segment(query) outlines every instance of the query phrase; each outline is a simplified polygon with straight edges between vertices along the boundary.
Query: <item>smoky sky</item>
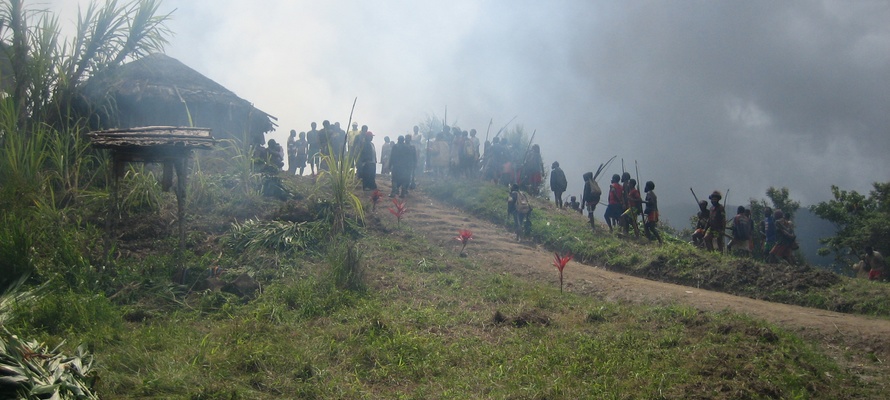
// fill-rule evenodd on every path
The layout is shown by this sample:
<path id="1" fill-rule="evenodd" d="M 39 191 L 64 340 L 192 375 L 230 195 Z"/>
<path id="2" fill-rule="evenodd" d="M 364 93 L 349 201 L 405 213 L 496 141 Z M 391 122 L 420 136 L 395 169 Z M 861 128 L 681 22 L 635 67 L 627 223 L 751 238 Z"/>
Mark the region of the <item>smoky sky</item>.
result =
<path id="1" fill-rule="evenodd" d="M 308 131 L 310 122 L 328 119 L 346 124 L 353 100 L 358 97 L 354 120 L 370 126 L 379 149 L 383 136 L 396 137 L 431 115 L 442 118 L 447 106 L 448 120 L 484 134 L 492 120 L 492 133 L 513 117 L 541 146 L 546 167 L 558 160 L 570 179 L 569 194 L 580 193 L 582 174 L 617 154 L 618 160 L 607 173 L 620 172 L 620 159 L 633 174 L 638 166 L 641 181 L 654 180 L 662 204 L 690 202 L 689 186 L 702 194 L 730 188 L 735 202 L 764 197 L 768 186 L 788 187 L 792 197 L 805 205 L 829 199 L 831 185 L 867 193 L 873 181 L 886 181 L 890 172 L 890 25 L 890 1 L 404 1 L 167 0 L 161 10 L 174 12 L 169 28 L 175 33 L 166 52 L 278 118 L 279 129 L 269 136 L 283 141 L 289 130 Z"/>

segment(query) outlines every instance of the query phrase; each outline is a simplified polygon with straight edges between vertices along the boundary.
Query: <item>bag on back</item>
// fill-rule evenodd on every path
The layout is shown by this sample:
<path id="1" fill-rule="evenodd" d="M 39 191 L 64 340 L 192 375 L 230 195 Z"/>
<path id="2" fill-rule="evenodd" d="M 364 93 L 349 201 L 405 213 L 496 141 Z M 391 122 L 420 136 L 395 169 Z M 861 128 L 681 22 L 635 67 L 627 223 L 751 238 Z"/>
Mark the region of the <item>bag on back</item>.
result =
<path id="1" fill-rule="evenodd" d="M 735 216 L 733 223 L 733 236 L 739 240 L 747 240 L 751 239 L 751 227 L 749 219 L 745 216 Z"/>
<path id="2" fill-rule="evenodd" d="M 525 214 L 531 211 L 531 206 L 528 199 L 527 195 L 521 191 L 517 191 L 517 199 L 516 210 L 521 213 Z"/>
<path id="3" fill-rule="evenodd" d="M 596 181 L 591 179 L 590 184 L 590 188 L 591 194 L 593 198 L 598 199 L 601 197 L 602 191 L 600 187 Z"/>

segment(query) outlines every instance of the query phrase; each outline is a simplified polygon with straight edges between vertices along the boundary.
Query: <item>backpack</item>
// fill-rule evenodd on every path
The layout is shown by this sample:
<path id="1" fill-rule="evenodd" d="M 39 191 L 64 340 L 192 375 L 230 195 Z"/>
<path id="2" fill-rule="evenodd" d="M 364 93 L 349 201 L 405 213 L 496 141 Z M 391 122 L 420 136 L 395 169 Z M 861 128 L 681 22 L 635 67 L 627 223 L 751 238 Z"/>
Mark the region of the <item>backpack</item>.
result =
<path id="1" fill-rule="evenodd" d="M 525 193 L 521 191 L 517 191 L 517 199 L 516 210 L 520 213 L 525 214 L 531 211 L 531 206 Z"/>
<path id="2" fill-rule="evenodd" d="M 732 230 L 734 238 L 738 239 L 743 241 L 751 239 L 751 227 L 749 219 L 743 215 L 738 215 L 734 218 Z"/>
<path id="3" fill-rule="evenodd" d="M 590 190 L 592 197 L 598 201 L 601 197 L 602 191 L 600 187 L 596 181 L 594 180 L 590 180 Z"/>

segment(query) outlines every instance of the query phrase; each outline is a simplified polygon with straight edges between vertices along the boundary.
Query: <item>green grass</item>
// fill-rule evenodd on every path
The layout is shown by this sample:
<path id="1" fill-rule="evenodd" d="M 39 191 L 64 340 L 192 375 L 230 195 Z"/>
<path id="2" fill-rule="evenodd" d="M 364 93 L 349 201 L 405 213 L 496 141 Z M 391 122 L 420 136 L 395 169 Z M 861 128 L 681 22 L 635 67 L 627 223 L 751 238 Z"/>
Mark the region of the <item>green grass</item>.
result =
<path id="1" fill-rule="evenodd" d="M 733 313 L 706 313 L 681 305 L 651 306 L 617 303 L 594 297 L 561 292 L 555 287 L 489 271 L 477 261 L 443 251 L 406 227 L 396 229 L 379 224 L 355 228 L 344 242 L 327 242 L 308 248 L 279 245 L 295 233 L 275 227 L 252 235 L 269 239 L 245 252 L 226 246 L 233 220 L 247 212 L 223 201 L 217 209 L 195 214 L 184 263 L 190 279 L 182 286 L 169 281 L 181 267 L 170 253 L 172 240 L 141 238 L 120 242 L 124 248 L 107 280 L 81 290 L 69 290 L 58 280 L 50 293 L 18 311 L 7 327 L 14 333 L 56 343 L 66 340 L 65 351 L 85 342 L 95 357 L 101 398 L 264 399 L 288 398 L 451 399 L 482 398 L 865 398 L 877 396 L 884 381 L 866 382 L 827 356 L 821 348 L 777 327 Z M 577 228 L 573 219 L 537 208 L 532 236 L 552 247 L 633 270 L 674 270 L 688 280 L 707 263 L 733 259 L 697 255 L 689 261 L 682 246 L 647 247 Z M 259 279 L 264 290 L 252 299 L 214 291 L 190 291 L 215 261 L 224 268 L 224 282 L 244 273 Z M 311 205 L 253 200 L 247 206 L 263 205 L 251 214 L 260 219 L 293 222 L 310 213 Z M 505 224 L 503 190 L 495 187 L 468 188 L 489 196 L 474 202 L 475 213 Z M 65 237 L 70 244 L 64 251 L 73 255 L 81 242 L 95 239 L 94 233 L 79 236 L 65 232 L 38 237 Z M 289 182 L 307 193 L 313 189 L 304 181 Z M 40 260 L 41 269 L 62 268 L 47 260 Z M 878 286 L 856 286 L 849 290 L 879 290 Z M 849 294 L 837 285 L 824 290 Z M 876 357 L 869 367 L 881 368 L 881 360 Z M 77 270 L 77 277 L 90 277 L 86 270 Z M 98 264 L 91 257 L 83 268 Z"/>
<path id="2" fill-rule="evenodd" d="M 554 251 L 571 251 L 579 261 L 604 266 L 609 269 L 633 275 L 761 299 L 841 312 L 890 317 L 890 305 L 873 299 L 890 297 L 890 285 L 864 281 L 837 275 L 827 270 L 804 267 L 793 267 L 783 264 L 771 265 L 748 259 L 702 251 L 681 240 L 666 240 L 664 245 L 653 244 L 644 239 L 620 238 L 601 228 L 594 233 L 583 218 L 545 206 L 541 199 L 534 199 L 531 230 L 533 239 Z M 425 191 L 437 198 L 466 210 L 483 219 L 508 226 L 513 222 L 507 220 L 505 201 L 507 194 L 507 188 L 476 181 L 461 181 L 443 180 L 434 185 L 423 185 Z"/>
<path id="3" fill-rule="evenodd" d="M 179 311 L 153 321 L 126 326 L 120 339 L 95 350 L 103 380 L 100 392 L 105 398 L 137 396 L 151 398 L 275 398 L 283 396 L 314 398 L 595 398 L 781 397 L 832 398 L 865 395 L 857 378 L 837 366 L 812 345 L 776 327 L 731 313 L 704 313 L 685 306 L 634 306 L 569 294 L 511 277 L 486 273 L 451 257 L 432 258 L 446 270 L 423 270 L 390 262 L 397 258 L 417 259 L 428 256 L 431 248 L 419 237 L 411 237 L 401 252 L 391 253 L 390 237 L 369 237 L 362 241 L 370 289 L 340 306 L 309 313 L 301 305 L 318 301 L 322 294 L 290 295 L 288 290 L 313 292 L 311 279 L 280 283 L 250 303 L 241 304 L 213 319 L 199 312 Z M 268 318 L 268 306 L 281 303 L 277 318 Z M 494 322 L 495 312 L 503 315 L 506 321 Z"/>

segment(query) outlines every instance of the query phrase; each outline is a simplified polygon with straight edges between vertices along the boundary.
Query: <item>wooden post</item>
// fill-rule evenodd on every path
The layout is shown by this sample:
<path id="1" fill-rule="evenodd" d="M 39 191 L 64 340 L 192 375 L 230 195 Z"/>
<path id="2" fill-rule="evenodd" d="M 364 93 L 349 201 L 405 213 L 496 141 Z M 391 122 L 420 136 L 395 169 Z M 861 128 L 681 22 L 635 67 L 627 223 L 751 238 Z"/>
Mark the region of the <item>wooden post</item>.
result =
<path id="1" fill-rule="evenodd" d="M 183 157 L 176 158 L 173 162 L 176 170 L 177 180 L 177 185 L 176 192 L 178 212 L 177 215 L 178 219 L 179 241 L 179 245 L 177 251 L 177 255 L 181 264 L 185 245 L 185 210 L 186 188 L 186 178 L 187 172 L 186 167 L 188 156 L 187 152 Z"/>

